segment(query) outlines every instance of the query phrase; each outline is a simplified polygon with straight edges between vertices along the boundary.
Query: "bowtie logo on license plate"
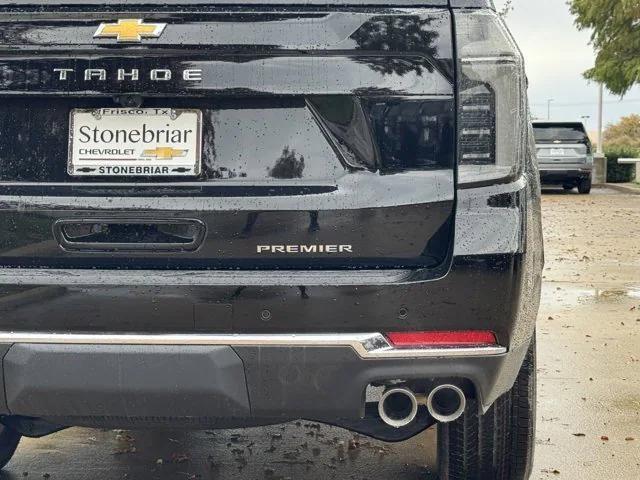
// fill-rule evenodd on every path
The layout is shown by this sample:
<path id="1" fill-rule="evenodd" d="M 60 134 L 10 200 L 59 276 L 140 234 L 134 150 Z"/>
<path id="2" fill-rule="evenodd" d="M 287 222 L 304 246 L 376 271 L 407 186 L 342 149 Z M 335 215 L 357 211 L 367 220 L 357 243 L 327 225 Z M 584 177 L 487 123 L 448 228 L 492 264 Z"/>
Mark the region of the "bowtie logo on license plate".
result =
<path id="1" fill-rule="evenodd" d="M 175 149 L 171 147 L 159 147 L 155 149 L 148 149 L 143 151 L 142 157 L 149 158 L 154 158 L 160 160 L 170 160 L 174 158 L 185 157 L 187 154 L 188 150 L 179 149 Z"/>
<path id="2" fill-rule="evenodd" d="M 159 38 L 162 34 L 167 25 L 166 23 L 146 23 L 141 19 L 121 19 L 114 23 L 101 23 L 93 38 L 116 38 L 116 42 L 127 42 L 140 43 L 143 38 Z"/>

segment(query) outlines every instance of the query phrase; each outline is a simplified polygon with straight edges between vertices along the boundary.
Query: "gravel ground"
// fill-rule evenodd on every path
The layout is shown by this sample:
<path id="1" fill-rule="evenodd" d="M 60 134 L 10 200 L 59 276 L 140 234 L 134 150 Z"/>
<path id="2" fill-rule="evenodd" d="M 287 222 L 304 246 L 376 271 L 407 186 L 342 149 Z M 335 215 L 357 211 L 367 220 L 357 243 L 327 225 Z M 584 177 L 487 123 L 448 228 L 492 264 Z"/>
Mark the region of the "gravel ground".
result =
<path id="1" fill-rule="evenodd" d="M 597 189 L 589 196 L 554 191 L 546 192 L 543 198 L 547 264 L 539 326 L 539 399 L 536 461 L 532 478 L 603 479 L 637 480 L 640 472 L 640 197 Z M 221 432 L 157 432 L 72 429 L 38 440 L 25 440 L 1 478 L 44 478 L 108 480 L 115 479 L 368 479 L 437 479 L 433 430 L 404 443 L 389 445 L 351 434 L 340 429 L 300 422 L 280 426 Z"/>
<path id="2" fill-rule="evenodd" d="M 538 324 L 539 382 L 536 460 L 533 478 L 603 479 L 608 478 L 635 480 L 640 479 L 640 196 L 620 194 L 596 188 L 590 196 L 545 192 L 543 199 L 543 216 L 546 246 L 546 266 L 544 275 L 543 298 Z"/>

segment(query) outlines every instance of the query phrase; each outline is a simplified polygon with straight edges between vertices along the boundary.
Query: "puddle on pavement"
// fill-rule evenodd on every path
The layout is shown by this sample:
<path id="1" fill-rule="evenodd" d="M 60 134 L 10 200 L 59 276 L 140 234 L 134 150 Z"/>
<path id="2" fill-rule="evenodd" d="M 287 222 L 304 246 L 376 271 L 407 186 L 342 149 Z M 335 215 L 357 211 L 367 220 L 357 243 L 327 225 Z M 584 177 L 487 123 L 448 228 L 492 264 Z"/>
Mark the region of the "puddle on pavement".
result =
<path id="1" fill-rule="evenodd" d="M 640 285 L 612 288 L 584 287 L 560 283 L 544 283 L 542 291 L 542 299 L 541 301 L 543 306 L 556 305 L 561 302 L 564 306 L 573 305 L 586 304 L 592 302 L 599 303 L 614 302 L 626 300 L 630 299 L 635 300 L 640 300 Z"/>

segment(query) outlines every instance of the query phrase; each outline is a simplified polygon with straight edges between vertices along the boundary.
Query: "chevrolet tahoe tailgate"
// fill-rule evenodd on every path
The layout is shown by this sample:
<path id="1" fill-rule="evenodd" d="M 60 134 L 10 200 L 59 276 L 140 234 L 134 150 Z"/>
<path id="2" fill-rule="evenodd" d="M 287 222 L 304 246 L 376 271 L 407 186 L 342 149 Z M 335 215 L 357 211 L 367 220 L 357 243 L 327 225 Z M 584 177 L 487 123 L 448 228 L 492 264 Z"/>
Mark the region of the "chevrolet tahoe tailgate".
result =
<path id="1" fill-rule="evenodd" d="M 274 7 L 257 5 L 250 12 L 234 6 L 122 6 L 107 8 L 91 4 L 56 8 L 48 2 L 30 12 L 4 7 L 0 19 L 0 262 L 5 267 L 208 269 L 446 268 L 452 247 L 455 200 L 455 111 L 450 11 L 443 8 Z M 122 22 L 134 20 L 145 27 L 137 40 Z"/>

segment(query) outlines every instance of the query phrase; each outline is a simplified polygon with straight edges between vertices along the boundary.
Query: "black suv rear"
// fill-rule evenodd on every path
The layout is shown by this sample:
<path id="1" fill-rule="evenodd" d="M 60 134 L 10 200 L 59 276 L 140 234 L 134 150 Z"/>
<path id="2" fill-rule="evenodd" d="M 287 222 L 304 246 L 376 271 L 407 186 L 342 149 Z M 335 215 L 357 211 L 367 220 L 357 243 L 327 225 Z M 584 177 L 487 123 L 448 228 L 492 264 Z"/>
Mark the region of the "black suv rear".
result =
<path id="1" fill-rule="evenodd" d="M 279 423 L 301 418 L 334 424 L 388 441 L 404 440 L 438 422 L 442 478 L 526 478 L 532 462 L 535 395 L 535 328 L 542 261 L 538 175 L 528 114 L 522 57 L 499 17 L 483 0 L 288 2 L 287 6 L 259 0 L 234 4 L 202 0 L 168 0 L 155 7 L 144 1 L 0 0 L 0 338 L 4 394 L 0 399 L 4 464 L 10 458 L 21 435 L 39 436 L 67 426 L 135 427 L 164 425 L 223 428 Z"/>

